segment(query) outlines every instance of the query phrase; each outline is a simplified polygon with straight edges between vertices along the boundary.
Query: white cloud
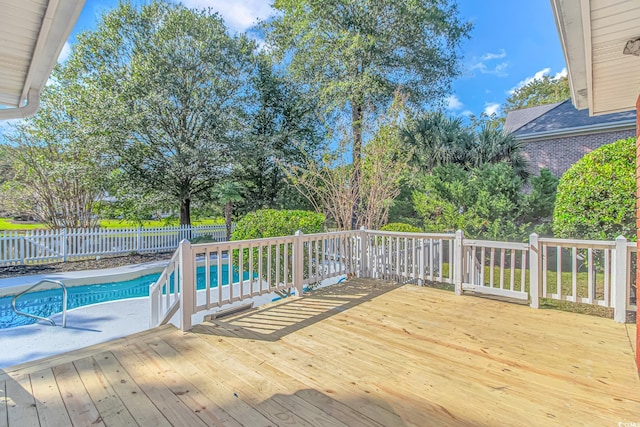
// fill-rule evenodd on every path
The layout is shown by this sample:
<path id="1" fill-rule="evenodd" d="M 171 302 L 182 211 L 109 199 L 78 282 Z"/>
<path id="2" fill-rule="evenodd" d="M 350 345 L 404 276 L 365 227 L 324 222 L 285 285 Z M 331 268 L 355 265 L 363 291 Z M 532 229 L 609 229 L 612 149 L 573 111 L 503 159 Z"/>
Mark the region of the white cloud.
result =
<path id="1" fill-rule="evenodd" d="M 473 115 L 473 112 L 470 110 L 465 110 L 461 112 L 460 115 L 465 117 L 469 117 L 469 116 Z"/>
<path id="2" fill-rule="evenodd" d="M 269 0 L 181 0 L 186 7 L 202 9 L 211 7 L 214 10 L 220 13 L 228 27 L 234 30 L 242 32 L 255 25 L 258 19 L 263 20 L 270 16 L 272 13 L 271 5 Z"/>
<path id="3" fill-rule="evenodd" d="M 491 115 L 496 114 L 500 111 L 500 104 L 498 103 L 486 103 L 485 106 L 484 113 L 489 116 L 493 116 Z"/>
<path id="4" fill-rule="evenodd" d="M 565 67 L 559 72 L 555 74 L 554 79 L 556 79 L 556 80 L 563 77 L 566 77 L 568 74 L 567 68 Z"/>
<path id="5" fill-rule="evenodd" d="M 65 42 L 57 60 L 58 63 L 62 63 L 66 61 L 71 53 L 71 46 L 68 41 L 66 42 Z"/>
<path id="6" fill-rule="evenodd" d="M 506 52 L 504 49 L 500 49 L 500 53 L 492 53 L 490 52 L 483 55 L 482 55 L 481 59 L 482 61 L 486 61 L 496 59 L 501 59 L 505 57 L 506 57 Z"/>
<path id="7" fill-rule="evenodd" d="M 453 111 L 462 109 L 464 105 L 458 98 L 456 95 L 452 95 L 446 98 L 447 106 L 447 110 L 449 110 Z"/>
<path id="8" fill-rule="evenodd" d="M 476 57 L 472 58 L 474 63 L 468 68 L 472 71 L 475 70 L 483 74 L 491 74 L 500 77 L 504 77 L 508 75 L 506 71 L 508 67 L 508 61 L 503 61 L 496 64 L 496 60 L 505 58 L 508 55 L 504 49 L 500 49 L 498 53 L 489 52 L 482 55 L 479 59 Z"/>

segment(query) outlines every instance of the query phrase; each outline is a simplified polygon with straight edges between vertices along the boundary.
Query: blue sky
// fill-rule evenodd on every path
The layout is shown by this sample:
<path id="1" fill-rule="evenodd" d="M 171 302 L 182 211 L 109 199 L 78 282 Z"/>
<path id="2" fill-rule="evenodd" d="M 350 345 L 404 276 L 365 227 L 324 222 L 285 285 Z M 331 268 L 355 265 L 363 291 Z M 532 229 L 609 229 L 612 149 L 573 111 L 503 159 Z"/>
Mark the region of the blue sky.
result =
<path id="1" fill-rule="evenodd" d="M 449 114 L 465 116 L 471 114 L 499 112 L 499 106 L 504 102 L 510 91 L 530 80 L 545 74 L 553 76 L 563 72 L 565 64 L 549 0 L 458 0 L 460 15 L 475 25 L 470 39 L 465 42 L 462 48 L 464 74 L 454 81 L 452 95 L 445 101 Z M 272 12 L 268 0 L 182 0 L 189 7 L 211 7 L 221 13 L 231 31 L 246 31 L 258 18 L 264 19 Z M 61 55 L 61 60 L 67 54 L 77 32 L 93 28 L 102 12 L 117 5 L 117 0 L 88 0 L 65 49 Z"/>

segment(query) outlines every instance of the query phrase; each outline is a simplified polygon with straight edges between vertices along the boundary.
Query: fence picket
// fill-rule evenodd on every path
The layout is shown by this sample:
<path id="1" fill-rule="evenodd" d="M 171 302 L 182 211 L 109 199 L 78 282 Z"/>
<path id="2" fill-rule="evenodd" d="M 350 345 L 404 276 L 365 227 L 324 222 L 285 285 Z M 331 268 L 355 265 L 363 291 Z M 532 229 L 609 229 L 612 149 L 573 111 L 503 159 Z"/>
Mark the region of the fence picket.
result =
<path id="1" fill-rule="evenodd" d="M 74 228 L 51 230 L 39 229 L 22 232 L 5 231 L 0 234 L 0 266 L 39 264 L 92 258 L 98 256 L 120 255 L 134 252 L 172 251 L 176 249 L 182 236 L 193 236 L 210 235 L 216 241 L 224 241 L 226 235 L 224 226 L 209 226 L 180 227 L 103 229 L 105 228 Z"/>

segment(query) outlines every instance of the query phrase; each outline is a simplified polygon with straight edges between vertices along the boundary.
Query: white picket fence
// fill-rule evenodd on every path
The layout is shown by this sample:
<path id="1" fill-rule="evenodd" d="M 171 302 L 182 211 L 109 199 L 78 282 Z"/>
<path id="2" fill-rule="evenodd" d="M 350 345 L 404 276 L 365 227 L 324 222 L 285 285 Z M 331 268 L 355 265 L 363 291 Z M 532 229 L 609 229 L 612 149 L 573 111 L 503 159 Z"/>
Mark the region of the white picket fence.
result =
<path id="1" fill-rule="evenodd" d="M 528 243 L 499 242 L 464 238 L 462 231 L 452 234 L 403 233 L 360 230 L 306 235 L 301 233 L 291 236 L 231 242 L 194 244 L 183 241 L 161 278 L 151 288 L 151 327 L 168 322 L 180 309 L 180 322 L 183 330 L 191 329 L 192 315 L 277 290 L 294 289 L 299 296 L 304 286 L 330 278 L 347 275 L 419 284 L 438 282 L 453 285 L 457 294 L 468 292 L 518 299 L 529 302 L 531 308 L 539 308 L 542 299 L 594 305 L 611 308 L 615 322 L 624 322 L 627 312 L 636 309 L 635 267 L 637 260 L 636 245 L 621 237 L 613 241 L 598 241 L 540 238 L 533 233 Z"/>
<path id="2" fill-rule="evenodd" d="M 0 235 L 0 266 L 38 264 L 94 258 L 100 256 L 120 255 L 132 253 L 167 252 L 175 250 L 183 239 L 191 239 L 202 236 L 209 236 L 216 241 L 226 241 L 226 229 L 224 225 L 205 225 L 191 227 L 181 226 L 173 227 L 108 229 L 104 228 L 78 229 L 37 230 L 21 232 L 5 232 Z"/>

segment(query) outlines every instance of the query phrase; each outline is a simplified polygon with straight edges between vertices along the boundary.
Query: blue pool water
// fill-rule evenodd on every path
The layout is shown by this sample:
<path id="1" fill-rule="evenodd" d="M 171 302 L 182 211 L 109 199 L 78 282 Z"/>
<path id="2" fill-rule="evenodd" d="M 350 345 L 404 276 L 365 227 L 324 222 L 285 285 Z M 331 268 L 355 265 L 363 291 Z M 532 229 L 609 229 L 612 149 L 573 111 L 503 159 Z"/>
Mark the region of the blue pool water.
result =
<path id="1" fill-rule="evenodd" d="M 68 309 L 104 302 L 147 296 L 149 295 L 149 286 L 157 280 L 161 273 L 147 275 L 131 280 L 118 282 L 68 287 Z M 49 290 L 33 292 L 20 297 L 17 302 L 18 310 L 44 317 L 48 317 L 62 311 L 62 291 L 57 288 Z M 37 320 L 23 316 L 16 315 L 11 308 L 11 300 L 13 296 L 0 297 L 0 329 L 8 328 L 35 323 Z M 205 267 L 197 267 L 197 290 L 205 289 Z M 210 266 L 210 273 L 211 287 L 217 287 L 217 266 Z M 228 285 L 228 265 L 222 265 L 222 285 Z M 234 269 L 233 274 L 233 281 L 237 282 L 239 278 L 238 270 Z M 243 280 L 248 280 L 248 273 L 244 271 Z"/>

